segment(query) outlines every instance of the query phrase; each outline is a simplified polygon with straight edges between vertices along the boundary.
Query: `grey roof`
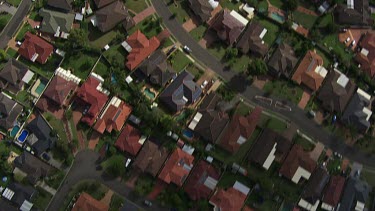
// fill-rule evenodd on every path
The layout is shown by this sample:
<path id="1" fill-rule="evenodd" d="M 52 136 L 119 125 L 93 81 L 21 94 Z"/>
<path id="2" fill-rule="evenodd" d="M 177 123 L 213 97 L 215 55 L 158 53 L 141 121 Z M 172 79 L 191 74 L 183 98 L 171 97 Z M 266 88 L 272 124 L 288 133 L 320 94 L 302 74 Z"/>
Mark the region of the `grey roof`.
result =
<path id="1" fill-rule="evenodd" d="M 46 121 L 42 116 L 43 115 L 37 115 L 37 117 L 30 122 L 26 127 L 30 134 L 34 135 L 29 137 L 31 138 L 27 140 L 29 144 L 30 144 L 37 155 L 40 155 L 47 150 L 52 148 L 57 140 L 57 137 L 51 136 L 51 132 L 52 130 Z M 37 141 L 35 141 L 35 136 L 37 139 Z"/>
<path id="2" fill-rule="evenodd" d="M 2 93 L 0 93 L 0 127 L 4 128 L 7 130 L 13 127 L 18 117 L 22 111 L 23 110 L 22 106 L 18 104 L 18 103 Z"/>
<path id="3" fill-rule="evenodd" d="M 301 195 L 303 199 L 311 204 L 315 204 L 317 200 L 319 200 L 325 187 L 329 181 L 330 176 L 326 170 L 322 168 L 317 168 L 313 173 L 308 181 L 306 186 Z"/>
<path id="4" fill-rule="evenodd" d="M 270 59 L 268 63 L 269 69 L 269 70 L 274 76 L 278 76 L 283 75 L 288 78 L 289 78 L 291 73 L 296 65 L 298 61 L 297 57 L 295 55 L 294 51 L 292 47 L 284 43 L 279 46 Z"/>
<path id="5" fill-rule="evenodd" d="M 206 22 L 207 21 L 211 18 L 212 12 L 214 9 L 210 4 L 208 0 L 189 0 L 189 5 L 192 11 L 199 17 L 202 22 Z"/>
<path id="6" fill-rule="evenodd" d="M 263 41 L 260 37 L 261 33 L 265 29 L 260 23 L 256 21 L 252 21 L 246 28 L 238 42 L 236 46 L 237 48 L 241 50 L 242 53 L 246 54 L 249 52 L 258 57 L 264 57 L 268 50 L 268 45 L 265 43 Z"/>
<path id="7" fill-rule="evenodd" d="M 116 1 L 100 9 L 95 13 L 97 22 L 97 25 L 100 31 L 105 32 L 106 32 L 112 29 L 121 22 L 124 21 L 123 25 L 124 25 L 126 29 L 128 29 L 135 25 L 135 23 L 133 19 L 129 13 L 128 14 L 128 10 L 125 6 L 121 1 Z"/>
<path id="8" fill-rule="evenodd" d="M 372 25 L 373 21 L 370 15 L 371 14 L 370 10 L 369 1 L 367 0 L 353 0 L 354 2 L 354 7 L 353 9 L 349 8 L 345 5 L 339 4 L 335 9 L 335 20 L 340 24 L 346 25 L 361 26 L 367 26 Z"/>
<path id="9" fill-rule="evenodd" d="M 71 11 L 72 9 L 72 0 L 48 0 L 47 3 L 47 5 L 56 9 L 61 10 L 67 12 Z"/>
<path id="10" fill-rule="evenodd" d="M 371 189 L 367 183 L 356 178 L 350 177 L 347 182 L 341 199 L 341 203 L 339 209 L 339 211 L 343 211 L 354 210 L 355 207 L 358 201 L 365 204 L 368 198 Z"/>
<path id="11" fill-rule="evenodd" d="M 143 62 L 139 68 L 139 69 L 145 76 L 149 78 L 150 82 L 156 85 L 163 86 L 169 81 L 176 75 L 176 72 L 173 70 L 171 66 L 167 64 L 166 59 L 167 61 L 167 57 L 165 54 L 162 50 L 157 50 L 156 52 L 151 55 L 148 59 Z"/>
<path id="12" fill-rule="evenodd" d="M 351 125 L 355 127 L 361 132 L 366 132 L 369 128 L 371 126 L 370 122 L 366 120 L 367 116 L 367 114 L 363 112 L 364 107 L 365 108 L 369 108 L 370 111 L 371 109 L 371 104 L 370 100 L 367 99 L 357 93 L 355 93 L 344 112 L 342 119 L 342 121 L 349 125 Z"/>
<path id="13" fill-rule="evenodd" d="M 41 10 L 40 8 L 39 14 L 43 19 L 42 23 L 41 24 L 41 31 L 46 33 L 55 34 L 58 28 L 59 26 L 60 28 L 60 32 L 63 32 L 68 33 L 71 29 L 72 28 L 75 15 L 71 13 L 64 13 L 50 10 L 42 8 Z"/>
<path id="14" fill-rule="evenodd" d="M 22 204 L 23 204 L 25 200 L 30 201 L 32 201 L 33 197 L 35 196 L 37 192 L 34 188 L 30 186 L 26 186 L 18 183 L 11 183 L 6 187 L 11 190 L 15 193 L 11 200 L 11 202 L 12 202 L 20 208 Z M 2 208 L 1 210 L 3 210 Z"/>
<path id="15" fill-rule="evenodd" d="M 201 88 L 193 81 L 194 77 L 192 74 L 184 70 L 177 77 L 161 94 L 160 99 L 171 111 L 176 112 L 182 110 L 184 106 L 188 105 L 196 101 L 200 96 L 202 92 Z"/>
<path id="16" fill-rule="evenodd" d="M 23 80 L 22 79 L 28 71 L 28 67 L 24 65 L 13 58 L 8 60 L 8 61 L 5 65 L 0 73 L 0 88 L 2 89 L 6 89 L 6 88 L 10 91 L 14 93 L 16 93 L 21 90 L 21 89 L 24 84 Z"/>
<path id="17" fill-rule="evenodd" d="M 27 174 L 27 178 L 30 182 L 30 183 L 34 184 L 40 179 L 46 176 L 51 172 L 52 168 L 52 167 L 42 161 L 36 157 L 27 152 L 24 152 L 14 160 L 14 165 L 25 173 Z"/>

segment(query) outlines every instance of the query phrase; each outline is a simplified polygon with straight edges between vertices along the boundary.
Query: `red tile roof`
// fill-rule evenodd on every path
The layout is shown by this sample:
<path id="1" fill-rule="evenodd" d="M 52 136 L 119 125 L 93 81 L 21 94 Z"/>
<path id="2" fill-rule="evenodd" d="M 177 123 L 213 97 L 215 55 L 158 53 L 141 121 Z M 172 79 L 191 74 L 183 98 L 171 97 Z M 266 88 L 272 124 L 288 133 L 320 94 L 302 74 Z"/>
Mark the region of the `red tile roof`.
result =
<path id="1" fill-rule="evenodd" d="M 108 205 L 105 204 L 95 199 L 88 194 L 84 192 L 83 191 L 74 205 L 74 206 L 72 209 L 72 211 L 108 211 L 109 209 Z"/>
<path id="2" fill-rule="evenodd" d="M 113 97 L 111 101 L 107 106 L 105 110 L 101 116 L 97 121 L 94 127 L 95 130 L 100 133 L 103 134 L 105 130 L 109 133 L 111 134 L 112 130 L 120 131 L 126 120 L 130 114 L 132 110 L 132 108 L 124 102 L 116 97 Z"/>
<path id="3" fill-rule="evenodd" d="M 44 92 L 43 95 L 58 105 L 61 106 L 65 103 L 65 101 L 69 94 L 73 94 L 71 93 L 77 88 L 77 84 L 72 81 L 68 81 L 61 77 L 57 75 L 55 75 Z"/>
<path id="4" fill-rule="evenodd" d="M 235 115 L 234 116 L 231 121 L 224 134 L 219 144 L 221 146 L 228 151 L 232 153 L 234 153 L 238 151 L 241 146 L 241 144 L 237 143 L 238 139 L 241 137 L 247 140 L 248 139 L 250 138 L 256 128 L 261 116 L 262 110 L 260 107 L 256 107 L 252 112 L 251 114 L 246 117 L 245 116 Z"/>
<path id="5" fill-rule="evenodd" d="M 138 153 L 142 146 L 142 144 L 138 142 L 140 141 L 142 135 L 140 131 L 132 126 L 128 124 L 126 124 L 118 138 L 115 143 L 115 146 L 120 150 L 124 152 L 128 152 L 130 154 L 134 156 Z"/>
<path id="6" fill-rule="evenodd" d="M 303 149 L 300 145 L 296 144 L 292 147 L 292 148 L 282 166 L 279 172 L 281 174 L 287 178 L 291 180 L 295 174 L 299 167 L 301 167 L 307 171 L 311 173 L 313 172 L 316 166 L 316 162 L 310 158 L 309 154 L 303 150 Z"/>
<path id="7" fill-rule="evenodd" d="M 211 196 L 210 203 L 217 207 L 222 211 L 240 211 L 242 207 L 244 204 L 246 197 L 246 195 L 232 187 L 231 187 L 226 190 L 222 189 L 219 189 L 212 197 Z"/>
<path id="8" fill-rule="evenodd" d="M 95 78 L 96 77 L 90 76 L 83 85 L 79 88 L 77 92 L 77 96 L 82 102 L 90 107 L 87 112 L 82 118 L 81 121 L 86 123 L 91 126 L 93 125 L 95 121 L 101 110 L 102 110 L 108 99 L 108 96 L 101 92 L 96 89 L 100 85 L 100 81 Z"/>
<path id="9" fill-rule="evenodd" d="M 211 165 L 205 161 L 204 160 L 200 160 L 197 165 L 193 169 L 191 174 L 188 178 L 185 185 L 184 186 L 185 191 L 189 196 L 192 200 L 208 199 L 209 196 L 216 186 L 216 184 L 214 187 L 210 187 L 205 184 L 206 182 L 210 184 L 212 180 L 212 179 L 218 181 L 220 177 L 220 172 Z"/>
<path id="10" fill-rule="evenodd" d="M 179 148 L 177 148 L 172 154 L 166 162 L 164 167 L 160 173 L 158 178 L 165 182 L 165 183 L 170 184 L 171 182 L 181 187 L 189 174 L 192 167 L 193 167 L 193 163 L 194 157 L 191 155 L 183 151 Z"/>
<path id="11" fill-rule="evenodd" d="M 363 38 L 361 42 L 359 44 L 362 49 L 366 49 L 368 51 L 367 55 L 363 54 L 362 52 L 358 52 L 355 58 L 357 62 L 361 64 L 361 65 L 360 69 L 370 76 L 372 79 L 375 75 L 375 32 L 368 32 Z"/>
<path id="12" fill-rule="evenodd" d="M 42 64 L 46 63 L 48 58 L 53 52 L 53 46 L 46 41 L 36 35 L 32 34 L 28 31 L 25 35 L 24 40 L 18 51 L 18 53 L 29 60 L 31 60 L 35 54 L 38 54 L 38 58 L 37 56 L 36 61 Z"/>
<path id="13" fill-rule="evenodd" d="M 341 176 L 332 176 L 330 179 L 330 181 L 325 190 L 323 195 L 324 195 L 323 199 L 322 201 L 327 204 L 333 207 L 336 207 L 340 201 L 341 196 L 343 191 L 345 182 L 345 178 Z"/>
<path id="14" fill-rule="evenodd" d="M 139 30 L 135 32 L 127 38 L 126 42 L 130 45 L 132 49 L 130 53 L 128 54 L 127 59 L 126 66 L 128 69 L 133 70 L 139 65 L 158 48 L 160 44 L 160 41 L 155 37 L 153 37 L 149 39 Z"/>
<path id="15" fill-rule="evenodd" d="M 323 66 L 323 61 L 322 57 L 315 52 L 310 50 L 306 54 L 300 63 L 292 78 L 292 80 L 296 82 L 297 84 L 301 84 L 302 83 L 314 91 L 317 91 L 322 84 L 322 83 L 324 79 L 320 74 L 315 72 L 315 69 L 319 66 Z"/>

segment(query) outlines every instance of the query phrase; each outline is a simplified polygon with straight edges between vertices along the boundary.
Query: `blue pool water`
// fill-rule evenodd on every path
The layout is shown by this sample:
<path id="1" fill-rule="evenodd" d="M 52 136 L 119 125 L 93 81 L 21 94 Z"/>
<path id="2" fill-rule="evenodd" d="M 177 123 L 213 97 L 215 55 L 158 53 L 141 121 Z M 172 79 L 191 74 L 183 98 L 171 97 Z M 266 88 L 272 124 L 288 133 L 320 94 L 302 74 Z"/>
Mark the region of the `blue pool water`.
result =
<path id="1" fill-rule="evenodd" d="M 18 132 L 20 128 L 20 126 L 19 125 L 15 125 L 12 129 L 10 133 L 10 135 L 12 138 L 15 137 Z"/>
<path id="2" fill-rule="evenodd" d="M 183 130 L 183 132 L 182 132 L 185 137 L 189 139 L 192 139 L 194 135 L 193 132 L 194 131 L 189 130 L 185 129 L 187 130 Z"/>
<path id="3" fill-rule="evenodd" d="M 111 82 L 115 84 L 117 84 L 117 81 L 114 75 L 115 74 L 111 74 Z"/>
<path id="4" fill-rule="evenodd" d="M 271 14 L 271 18 L 278 22 L 283 23 L 285 22 L 285 18 L 279 14 L 274 12 Z"/>
<path id="5" fill-rule="evenodd" d="M 29 133 L 27 130 L 23 130 L 20 135 L 19 134 L 18 140 L 20 143 L 24 143 Z"/>

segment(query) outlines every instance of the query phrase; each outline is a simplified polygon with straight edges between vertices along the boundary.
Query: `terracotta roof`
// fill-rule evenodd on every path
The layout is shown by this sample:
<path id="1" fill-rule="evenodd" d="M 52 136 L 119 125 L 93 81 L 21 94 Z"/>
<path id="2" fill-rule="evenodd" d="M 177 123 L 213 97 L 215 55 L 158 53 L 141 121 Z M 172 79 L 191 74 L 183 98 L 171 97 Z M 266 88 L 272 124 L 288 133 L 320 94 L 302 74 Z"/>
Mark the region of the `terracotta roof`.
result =
<path id="1" fill-rule="evenodd" d="M 98 132 L 102 134 L 106 131 L 110 134 L 113 130 L 117 131 L 120 131 L 126 120 L 130 114 L 132 110 L 132 108 L 124 102 L 116 97 L 113 97 L 102 114 L 97 121 L 94 127 L 94 129 Z"/>
<path id="2" fill-rule="evenodd" d="M 121 22 L 125 22 L 123 24 L 128 27 L 127 29 L 135 25 L 135 23 L 133 19 L 129 13 L 128 14 L 128 10 L 123 3 L 123 2 L 119 1 L 115 1 L 109 5 L 102 8 L 95 13 L 97 22 L 98 29 L 102 32 L 106 32 L 112 29 Z"/>
<path id="3" fill-rule="evenodd" d="M 282 166 L 279 172 L 281 174 L 287 178 L 291 180 L 299 167 L 301 167 L 311 173 L 313 172 L 316 166 L 316 162 L 310 158 L 309 154 L 303 150 L 303 148 L 299 145 L 295 144 L 292 148 Z"/>
<path id="4" fill-rule="evenodd" d="M 226 130 L 223 135 L 219 144 L 222 147 L 228 151 L 232 153 L 234 153 L 238 151 L 241 146 L 241 144 L 237 142 L 240 141 L 247 141 L 251 136 L 256 128 L 257 125 L 260 119 L 262 113 L 262 109 L 260 107 L 256 107 L 247 117 L 238 115 L 234 115 Z M 245 140 L 240 140 L 240 139 L 244 139 Z"/>
<path id="5" fill-rule="evenodd" d="M 43 95 L 44 96 L 51 100 L 58 105 L 61 106 L 63 105 L 65 101 L 69 94 L 77 88 L 77 84 L 72 81 L 68 81 L 61 77 L 57 75 L 55 75 L 44 92 Z"/>
<path id="6" fill-rule="evenodd" d="M 143 172 L 147 172 L 148 173 L 155 177 L 161 168 L 167 158 L 168 154 L 168 152 L 166 148 L 159 146 L 151 141 L 147 141 L 142 148 L 137 157 L 134 163 L 135 166 Z"/>
<path id="7" fill-rule="evenodd" d="M 222 211 L 240 211 L 245 202 L 246 196 L 246 195 L 232 187 L 231 187 L 226 190 L 222 189 L 219 189 L 210 199 L 210 203 L 217 207 Z"/>
<path id="8" fill-rule="evenodd" d="M 97 90 L 97 88 L 100 84 L 100 80 L 99 82 L 95 77 L 91 76 L 90 76 L 83 85 L 79 88 L 77 92 L 77 96 L 83 103 L 88 105 L 90 107 L 87 112 L 80 120 L 84 122 L 91 126 L 93 125 L 99 113 L 103 108 L 108 99 L 108 96 L 101 92 Z"/>
<path id="9" fill-rule="evenodd" d="M 345 179 L 344 177 L 340 176 L 331 176 L 330 181 L 325 190 L 323 195 L 324 195 L 323 199 L 322 201 L 327 204 L 333 207 L 336 207 L 340 201 L 341 196 L 344 189 Z"/>
<path id="10" fill-rule="evenodd" d="M 310 50 L 310 52 L 309 50 L 301 61 L 297 69 L 292 77 L 292 80 L 299 84 L 303 83 L 305 85 L 309 88 L 314 91 L 317 91 L 320 87 L 324 79 L 319 73 L 315 72 L 315 69 L 320 66 L 323 66 L 323 61 L 322 57 L 315 52 Z"/>
<path id="11" fill-rule="evenodd" d="M 148 39 L 147 38 L 140 30 L 138 30 L 135 32 L 127 38 L 126 42 L 130 45 L 132 49 L 130 53 L 128 54 L 127 58 L 126 67 L 131 70 L 133 70 L 159 47 L 160 43 L 160 41 L 155 37 Z"/>
<path id="12" fill-rule="evenodd" d="M 218 181 L 220 177 L 220 172 L 211 165 L 205 161 L 204 160 L 200 160 L 195 166 L 191 174 L 188 178 L 185 185 L 184 186 L 185 191 L 189 196 L 192 200 L 208 199 L 211 193 L 215 188 Z"/>
<path id="13" fill-rule="evenodd" d="M 372 79 L 375 75 L 375 32 L 368 32 L 362 39 L 359 44 L 362 50 L 361 51 L 357 53 L 355 58 L 357 62 L 361 64 L 361 65 L 360 69 L 370 76 Z"/>
<path id="14" fill-rule="evenodd" d="M 139 142 L 141 138 L 142 135 L 140 131 L 132 126 L 128 124 L 126 124 L 118 138 L 115 143 L 115 146 L 120 150 L 124 152 L 128 152 L 130 154 L 134 156 L 138 153 L 142 146 L 142 143 Z"/>
<path id="15" fill-rule="evenodd" d="M 172 154 L 166 162 L 164 167 L 160 173 L 158 178 L 168 184 L 173 183 L 180 187 L 181 187 L 184 182 L 189 174 L 193 166 L 193 163 L 194 157 L 183 151 L 179 148 L 177 148 Z"/>
<path id="16" fill-rule="evenodd" d="M 39 63 L 44 64 L 46 63 L 48 58 L 53 52 L 53 46 L 46 41 L 36 35 L 32 34 L 28 31 L 25 35 L 24 40 L 18 51 L 18 53 L 27 59 L 30 60 L 32 59 L 34 55 L 38 54 L 38 56 L 35 60 Z"/>
<path id="17" fill-rule="evenodd" d="M 105 204 L 95 199 L 88 194 L 84 192 L 83 193 L 82 192 L 74 205 L 74 206 L 72 209 L 72 211 L 108 211 L 109 209 L 108 205 Z"/>

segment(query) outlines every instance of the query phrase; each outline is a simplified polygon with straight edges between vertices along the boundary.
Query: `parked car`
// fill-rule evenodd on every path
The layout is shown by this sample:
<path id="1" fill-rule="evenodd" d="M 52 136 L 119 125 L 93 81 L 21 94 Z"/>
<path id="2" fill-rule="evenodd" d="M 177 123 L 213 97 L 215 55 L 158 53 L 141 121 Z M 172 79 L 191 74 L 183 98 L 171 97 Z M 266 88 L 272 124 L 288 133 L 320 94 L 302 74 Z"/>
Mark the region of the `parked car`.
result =
<path id="1" fill-rule="evenodd" d="M 17 46 L 21 46 L 22 44 L 22 42 L 18 41 L 16 42 Z"/>
<path id="2" fill-rule="evenodd" d="M 192 51 L 189 47 L 185 45 L 183 48 L 184 52 L 188 53 L 188 54 L 192 53 Z"/>
<path id="3" fill-rule="evenodd" d="M 51 160 L 50 159 L 50 157 L 47 153 L 43 153 L 42 155 L 43 156 L 41 157 L 47 161 Z"/>
<path id="4" fill-rule="evenodd" d="M 207 86 L 208 82 L 206 79 L 202 84 L 201 87 L 203 89 Z"/>
<path id="5" fill-rule="evenodd" d="M 145 200 L 144 203 L 146 206 L 151 207 L 152 206 L 152 202 L 148 200 Z"/>
<path id="6" fill-rule="evenodd" d="M 125 163 L 125 167 L 127 168 L 132 160 L 129 158 L 128 158 Z"/>
<path id="7" fill-rule="evenodd" d="M 315 118 L 316 114 L 313 110 L 310 110 L 308 113 L 310 117 Z"/>

